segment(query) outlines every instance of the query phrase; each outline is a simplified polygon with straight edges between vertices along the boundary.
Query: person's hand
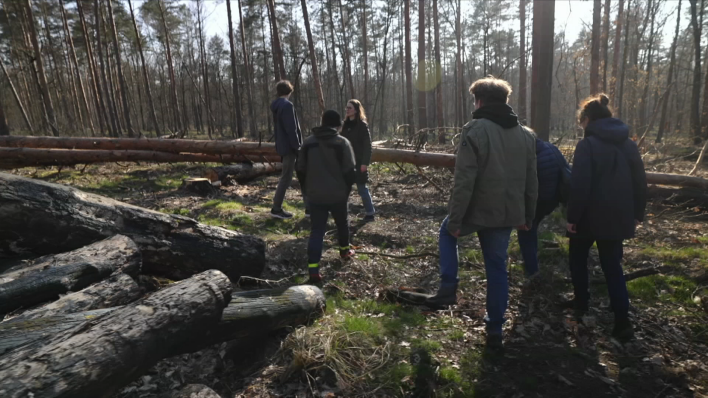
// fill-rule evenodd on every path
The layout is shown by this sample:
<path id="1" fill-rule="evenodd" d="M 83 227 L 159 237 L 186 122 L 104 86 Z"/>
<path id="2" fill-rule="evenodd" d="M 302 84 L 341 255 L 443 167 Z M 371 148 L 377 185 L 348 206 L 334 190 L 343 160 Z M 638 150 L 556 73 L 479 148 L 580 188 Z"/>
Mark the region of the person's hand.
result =
<path id="1" fill-rule="evenodd" d="M 367 172 L 368 168 L 368 166 L 366 165 L 361 165 L 361 169 L 360 167 L 362 173 L 365 172 Z"/>
<path id="2" fill-rule="evenodd" d="M 566 228 L 569 233 L 573 234 L 577 233 L 577 225 L 575 224 L 568 223 Z"/>
<path id="3" fill-rule="evenodd" d="M 454 232 L 450 234 L 456 238 L 459 238 L 461 232 L 459 229 Z"/>
<path id="4" fill-rule="evenodd" d="M 517 230 L 524 231 L 529 231 L 531 228 L 528 226 L 524 224 L 524 225 L 517 226 Z"/>

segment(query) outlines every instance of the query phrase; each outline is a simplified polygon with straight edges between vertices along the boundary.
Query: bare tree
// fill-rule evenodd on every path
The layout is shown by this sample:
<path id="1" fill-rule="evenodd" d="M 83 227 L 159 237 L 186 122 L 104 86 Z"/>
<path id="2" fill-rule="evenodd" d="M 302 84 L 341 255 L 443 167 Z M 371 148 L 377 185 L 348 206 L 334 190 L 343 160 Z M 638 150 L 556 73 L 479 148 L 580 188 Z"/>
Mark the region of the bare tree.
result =
<path id="1" fill-rule="evenodd" d="M 419 0 L 418 13 L 418 59 L 417 80 L 418 96 L 417 94 L 418 108 L 418 128 L 423 129 L 427 127 L 426 102 L 426 78 L 425 45 L 425 0 Z"/>
<path id="2" fill-rule="evenodd" d="M 411 140 L 416 132 L 414 121 L 413 94 L 412 72 L 411 45 L 410 9 L 410 0 L 404 0 L 404 9 L 405 49 L 405 65 L 406 87 L 406 108 L 407 122 L 409 126 L 409 133 Z"/>
<path id="3" fill-rule="evenodd" d="M 438 11 L 438 0 L 433 0 L 434 37 L 435 45 L 435 68 L 442 68 L 440 45 L 440 31 Z M 444 127 L 443 96 L 442 90 L 443 86 L 442 81 L 436 83 L 435 89 L 436 103 L 436 115 L 437 127 Z M 438 144 L 445 144 L 445 133 L 442 129 L 438 131 Z"/>
<path id="4" fill-rule="evenodd" d="M 607 93 L 607 83 L 608 57 L 609 38 L 610 24 L 610 12 L 611 0 L 605 0 L 604 10 L 604 14 L 602 30 L 602 65 L 603 69 L 602 86 L 602 92 Z"/>
<path id="5" fill-rule="evenodd" d="M 246 86 L 249 112 L 249 122 L 252 139 L 258 137 L 255 112 L 253 104 L 255 100 L 253 94 L 251 68 L 248 53 L 246 46 L 246 39 L 242 11 L 241 0 L 238 0 L 240 32 L 241 37 L 242 51 L 244 61 Z"/>
<path id="6" fill-rule="evenodd" d="M 694 48 L 694 64 L 692 90 L 691 101 L 691 112 L 690 116 L 691 130 L 691 134 L 696 140 L 701 133 L 701 124 L 699 112 L 701 84 L 701 41 L 702 33 L 701 24 L 699 24 L 699 13 L 697 5 L 697 0 L 689 0 L 691 11 L 691 24 L 693 28 Z M 701 22 L 702 20 L 702 6 L 701 8 Z"/>
<path id="7" fill-rule="evenodd" d="M 347 36 L 347 29 L 348 13 L 346 16 L 343 9 L 342 1 L 338 0 L 338 4 L 340 13 L 342 31 L 343 47 L 342 45 L 343 53 L 344 63 L 346 75 L 346 82 L 348 83 L 349 93 L 349 98 L 356 98 L 356 94 L 353 82 L 352 70 L 351 65 L 351 54 L 349 46 L 349 42 Z"/>
<path id="8" fill-rule="evenodd" d="M 369 78 L 368 57 L 369 59 L 368 46 L 367 17 L 367 0 L 361 0 L 362 2 L 362 51 L 364 74 L 364 86 L 363 103 L 366 109 L 369 104 L 368 100 Z"/>
<path id="9" fill-rule="evenodd" d="M 676 50 L 678 42 L 681 18 L 681 0 L 679 0 L 677 11 L 677 20 L 675 29 L 675 33 L 670 52 L 670 61 L 667 75 L 666 96 L 662 104 L 661 116 L 656 139 L 656 143 L 660 143 L 666 130 L 668 106 L 673 84 L 672 82 L 676 60 Z"/>
<path id="10" fill-rule="evenodd" d="M 236 124 L 232 123 L 232 135 L 235 134 L 239 137 L 243 137 L 243 127 L 241 106 L 240 99 L 240 94 L 237 74 L 236 55 L 234 43 L 234 38 L 232 18 L 231 7 L 231 0 L 226 0 L 229 28 L 229 37 L 231 60 L 232 82 L 232 87 L 234 99 L 234 105 L 236 112 Z"/>
<path id="11" fill-rule="evenodd" d="M 600 62 L 601 16 L 602 0 L 594 0 L 593 19 L 592 31 L 591 54 L 590 86 L 590 93 L 595 94 L 599 92 L 599 72 Z"/>
<path id="12" fill-rule="evenodd" d="M 622 23 L 624 4 L 624 0 L 619 0 L 619 7 L 617 16 L 616 21 L 616 25 L 614 42 L 613 47 L 613 62 L 611 75 L 610 88 L 610 97 L 612 102 L 615 103 L 615 95 L 617 84 L 617 73 L 618 69 L 621 40 L 622 27 Z"/>
<path id="13" fill-rule="evenodd" d="M 132 138 L 134 135 L 130 113 L 130 108 L 128 102 L 128 89 L 123 72 L 121 58 L 121 51 L 118 39 L 113 12 L 112 0 L 107 0 L 107 4 L 108 8 L 114 48 L 114 54 L 116 58 L 116 67 L 119 81 L 121 88 L 120 95 L 122 100 L 124 117 L 126 121 L 126 127 L 128 131 L 128 136 Z"/>
<path id="14" fill-rule="evenodd" d="M 171 51 L 170 40 L 170 36 L 166 21 L 163 0 L 157 0 L 164 32 L 164 45 L 167 57 L 168 70 L 171 88 L 173 112 L 175 124 L 175 128 L 180 134 L 178 135 L 183 136 L 186 134 L 187 127 L 182 125 L 182 120 L 180 117 L 180 113 L 181 115 L 177 93 L 177 86 L 175 77 L 173 60 Z"/>
<path id="15" fill-rule="evenodd" d="M 526 113 L 527 97 L 527 72 L 526 49 L 526 8 L 527 0 L 520 0 L 519 10 L 520 22 L 520 40 L 519 44 L 520 48 L 519 67 L 519 86 L 518 90 L 519 94 L 518 101 L 518 106 L 517 108 L 520 119 L 525 122 L 527 117 Z"/>
<path id="16" fill-rule="evenodd" d="M 548 141 L 550 136 L 551 90 L 552 86 L 554 43 L 554 23 L 555 1 L 535 0 L 533 6 L 532 73 L 532 96 L 535 100 L 531 102 L 531 125 L 541 139 Z"/>
<path id="17" fill-rule="evenodd" d="M 301 3 L 306 30 L 312 71 L 316 94 L 321 112 L 325 112 L 325 106 L 323 93 L 319 73 L 316 54 L 310 26 L 309 17 L 306 0 L 301 0 Z"/>
<path id="18" fill-rule="evenodd" d="M 286 79 L 285 64 L 280 40 L 275 7 L 274 0 L 265 0 L 269 10 L 270 21 L 272 32 L 273 48 L 275 59 L 277 63 L 276 67 L 276 80 Z"/>
<path id="19" fill-rule="evenodd" d="M 150 110 L 150 115 L 156 135 L 158 138 L 161 134 L 161 129 L 157 117 L 151 88 L 149 75 L 144 55 L 141 36 L 137 25 L 131 0 L 128 0 L 128 3 L 131 15 L 132 22 L 136 37 L 136 43 L 141 61 L 142 72 L 148 101 L 148 106 Z"/>

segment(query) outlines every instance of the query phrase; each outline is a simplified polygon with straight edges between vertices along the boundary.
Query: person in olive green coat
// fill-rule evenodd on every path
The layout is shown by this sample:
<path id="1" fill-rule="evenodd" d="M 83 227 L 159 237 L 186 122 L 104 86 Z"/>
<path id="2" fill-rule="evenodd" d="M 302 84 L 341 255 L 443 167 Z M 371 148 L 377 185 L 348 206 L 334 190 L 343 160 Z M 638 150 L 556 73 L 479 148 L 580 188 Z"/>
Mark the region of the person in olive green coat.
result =
<path id="1" fill-rule="evenodd" d="M 359 100 L 352 99 L 347 102 L 345 117 L 346 116 L 341 133 L 343 137 L 347 138 L 350 142 L 354 151 L 356 163 L 356 181 L 357 189 L 365 209 L 366 214 L 363 221 L 367 222 L 374 221 L 375 214 L 375 210 L 370 192 L 367 186 L 368 180 L 368 167 L 370 164 L 372 152 L 372 144 L 370 132 L 366 120 L 366 114 L 363 106 Z"/>
<path id="2" fill-rule="evenodd" d="M 476 99 L 473 120 L 464 126 L 456 160 L 453 188 L 449 203 L 449 215 L 442 223 L 439 238 L 441 284 L 437 294 L 426 301 L 430 307 L 439 307 L 455 304 L 458 278 L 457 238 L 474 233 L 478 234 L 485 263 L 487 278 L 487 314 L 485 318 L 487 326 L 487 344 L 494 348 L 502 348 L 502 327 L 508 299 L 507 260 L 510 235 L 514 226 L 525 231 L 532 225 L 535 215 L 538 186 L 536 171 L 536 147 L 534 134 L 519 123 L 516 115 L 507 103 L 512 87 L 504 80 L 489 77 L 475 81 L 469 89 Z"/>

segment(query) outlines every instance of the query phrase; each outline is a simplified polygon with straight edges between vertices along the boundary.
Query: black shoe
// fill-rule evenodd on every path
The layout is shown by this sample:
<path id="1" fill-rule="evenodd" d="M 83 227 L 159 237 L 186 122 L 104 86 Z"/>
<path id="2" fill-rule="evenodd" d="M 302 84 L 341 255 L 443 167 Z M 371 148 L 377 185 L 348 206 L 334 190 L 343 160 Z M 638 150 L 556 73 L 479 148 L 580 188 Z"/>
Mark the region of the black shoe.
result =
<path id="1" fill-rule="evenodd" d="M 367 215 L 361 220 L 366 223 L 375 221 L 375 215 Z"/>
<path id="2" fill-rule="evenodd" d="M 290 219 L 294 216 L 292 214 L 287 212 L 282 209 L 278 210 L 271 210 L 270 214 L 272 218 L 286 219 Z"/>
<path id="3" fill-rule="evenodd" d="M 504 350 L 503 339 L 502 334 L 487 334 L 486 338 L 486 342 L 485 349 L 489 352 L 497 354 L 502 354 Z"/>
<path id="4" fill-rule="evenodd" d="M 585 315 L 589 310 L 589 306 L 587 302 L 581 302 L 573 298 L 574 299 L 564 301 L 561 304 L 562 307 L 568 309 L 573 309 L 577 317 L 581 317 Z"/>
<path id="5" fill-rule="evenodd" d="M 633 339 L 634 335 L 633 326 L 628 318 L 620 318 L 615 320 L 615 324 L 611 335 L 621 342 L 626 342 Z"/>
<path id="6" fill-rule="evenodd" d="M 428 307 L 436 309 L 444 308 L 451 305 L 455 305 L 457 302 L 457 298 L 456 294 L 457 284 L 455 283 L 441 283 L 440 287 L 437 293 L 433 296 L 427 299 L 425 303 Z"/>

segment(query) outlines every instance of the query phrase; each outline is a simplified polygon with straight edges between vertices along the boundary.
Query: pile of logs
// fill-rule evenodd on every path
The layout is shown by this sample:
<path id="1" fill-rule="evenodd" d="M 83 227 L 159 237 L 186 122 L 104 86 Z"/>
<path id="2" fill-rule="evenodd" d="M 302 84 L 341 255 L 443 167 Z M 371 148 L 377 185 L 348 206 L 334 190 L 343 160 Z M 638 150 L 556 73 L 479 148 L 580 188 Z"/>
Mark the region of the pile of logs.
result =
<path id="1" fill-rule="evenodd" d="M 1 136 L 0 141 L 0 169 L 9 169 L 32 166 L 68 166 L 106 162 L 128 161 L 155 162 L 209 162 L 225 164 L 246 162 L 247 166 L 232 168 L 216 167 L 206 172 L 204 176 L 214 182 L 218 180 L 225 184 L 233 180 L 241 182 L 262 175 L 279 172 L 281 158 L 277 155 L 274 144 L 238 141 L 215 141 L 176 139 L 171 140 L 159 139 L 76 138 L 68 137 L 39 137 Z M 372 162 L 406 163 L 422 166 L 453 168 L 455 164 L 455 154 L 420 152 L 408 150 L 375 147 L 372 152 Z M 700 188 L 704 189 L 708 188 L 708 180 L 701 178 L 675 174 L 657 173 L 647 173 L 647 179 L 650 184 Z"/>
<path id="2" fill-rule="evenodd" d="M 201 224 L 189 218 L 159 213 L 68 187 L 0 173 L 0 320 L 0 373 L 0 397 L 87 397 L 108 396 L 128 384 L 162 359 L 203 349 L 212 345 L 261 334 L 285 327 L 304 324 L 322 313 L 325 301 L 322 291 L 311 285 L 268 290 L 233 292 L 233 285 L 242 275 L 259 276 L 265 265 L 265 244 L 260 238 Z M 154 274 L 177 281 L 157 291 L 144 281 Z"/>

